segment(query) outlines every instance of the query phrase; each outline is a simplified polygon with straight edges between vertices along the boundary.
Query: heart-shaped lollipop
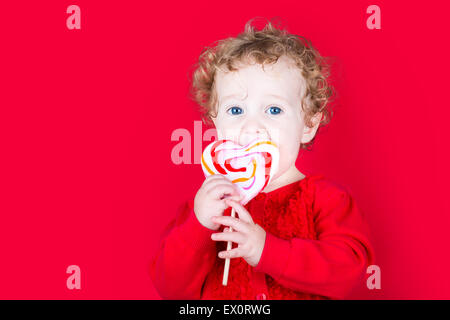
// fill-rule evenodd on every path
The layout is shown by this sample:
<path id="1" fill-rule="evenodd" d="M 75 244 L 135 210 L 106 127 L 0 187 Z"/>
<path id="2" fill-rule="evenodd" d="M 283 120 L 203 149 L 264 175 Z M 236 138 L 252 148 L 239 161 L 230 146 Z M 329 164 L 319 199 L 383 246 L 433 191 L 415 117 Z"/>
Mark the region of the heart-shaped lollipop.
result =
<path id="1" fill-rule="evenodd" d="M 239 188 L 244 197 L 241 201 L 241 204 L 245 205 L 268 185 L 278 169 L 279 161 L 279 154 L 278 147 L 271 141 L 257 139 L 252 142 L 244 146 L 239 145 L 230 140 L 221 140 L 213 142 L 206 147 L 202 155 L 201 163 L 205 176 L 216 174 L 221 174 L 225 176 Z M 227 283 L 230 263 L 230 258 L 226 258 L 224 268 L 223 280 L 222 284 L 226 287 Z M 227 251 L 230 251 L 232 247 L 232 242 L 228 240 L 227 247 Z M 235 212 L 233 207 L 230 215 L 235 218 Z M 233 231 L 231 226 L 228 231 Z"/>
<path id="2" fill-rule="evenodd" d="M 201 163 L 205 176 L 216 174 L 221 174 L 225 176 L 239 188 L 245 198 L 240 202 L 244 205 L 247 203 L 265 188 L 270 182 L 278 169 L 279 161 L 279 152 L 278 148 L 272 141 L 257 139 L 244 146 L 237 144 L 230 140 L 221 140 L 213 142 L 206 147 L 202 155 Z"/>

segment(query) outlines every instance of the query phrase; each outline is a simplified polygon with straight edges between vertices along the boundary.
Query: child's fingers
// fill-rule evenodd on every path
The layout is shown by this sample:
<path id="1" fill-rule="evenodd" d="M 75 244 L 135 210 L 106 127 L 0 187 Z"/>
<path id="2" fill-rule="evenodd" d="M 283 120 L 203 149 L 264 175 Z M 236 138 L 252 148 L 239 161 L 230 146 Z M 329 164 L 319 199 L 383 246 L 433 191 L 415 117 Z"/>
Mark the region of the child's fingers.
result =
<path id="1" fill-rule="evenodd" d="M 230 241 L 234 243 L 240 244 L 244 244 L 246 242 L 246 238 L 245 235 L 239 232 L 223 232 L 221 233 L 215 233 L 211 235 L 211 239 L 217 241 Z"/>
<path id="2" fill-rule="evenodd" d="M 226 199 L 231 199 L 235 201 L 240 203 L 244 198 L 244 195 L 239 192 L 239 189 L 238 191 L 236 186 L 236 191 L 230 195 L 231 194 L 224 195 L 223 198 Z"/>
<path id="3" fill-rule="evenodd" d="M 230 181 L 227 178 L 220 174 L 216 174 L 208 176 L 207 176 L 204 183 L 205 185 L 208 184 L 215 183 L 219 181 Z"/>
<path id="4" fill-rule="evenodd" d="M 225 195 L 229 195 L 237 197 L 240 195 L 237 189 L 233 185 L 227 184 L 218 184 L 213 187 L 209 190 L 209 194 L 215 199 L 220 199 L 224 198 Z"/>
<path id="5" fill-rule="evenodd" d="M 225 199 L 231 199 L 237 202 L 240 202 L 242 200 L 243 196 L 241 195 L 238 196 L 234 195 L 230 197 L 226 197 Z"/>
<path id="6" fill-rule="evenodd" d="M 233 184 L 228 178 L 223 175 L 219 174 L 215 174 L 207 177 L 204 182 L 205 186 L 212 187 L 217 184 L 221 183 L 233 185 Z"/>
<path id="7" fill-rule="evenodd" d="M 226 199 L 225 202 L 232 207 L 233 207 L 238 214 L 240 219 L 251 224 L 254 224 L 254 222 L 250 214 L 245 208 L 243 205 L 238 202 L 228 201 L 230 199 Z"/>
<path id="8" fill-rule="evenodd" d="M 210 218 L 213 223 L 219 224 L 230 227 L 234 230 L 240 232 L 244 233 L 248 233 L 248 224 L 242 220 L 239 219 L 234 217 L 228 216 L 214 216 Z"/>
<path id="9" fill-rule="evenodd" d="M 224 259 L 228 258 L 232 258 L 243 257 L 244 255 L 243 249 L 240 247 L 238 247 L 228 251 L 222 251 L 217 255 L 221 258 L 225 258 Z"/>

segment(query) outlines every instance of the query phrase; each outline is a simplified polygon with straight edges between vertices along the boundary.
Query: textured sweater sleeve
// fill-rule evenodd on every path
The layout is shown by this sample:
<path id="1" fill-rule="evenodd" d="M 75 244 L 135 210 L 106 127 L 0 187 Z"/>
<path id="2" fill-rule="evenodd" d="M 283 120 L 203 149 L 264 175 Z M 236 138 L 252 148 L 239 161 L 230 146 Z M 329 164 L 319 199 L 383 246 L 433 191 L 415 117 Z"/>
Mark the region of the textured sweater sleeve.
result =
<path id="1" fill-rule="evenodd" d="M 333 187 L 317 192 L 314 208 L 315 213 L 314 220 L 317 236 L 317 240 L 297 238 L 287 240 L 281 239 L 267 232 L 262 256 L 254 271 L 267 273 L 283 286 L 299 291 L 317 294 L 335 299 L 344 299 L 358 282 L 362 280 L 368 266 L 374 262 L 374 253 L 368 237 L 369 229 L 361 213 L 351 195 L 343 188 Z"/>
<path id="2" fill-rule="evenodd" d="M 193 201 L 188 201 L 177 213 L 176 218 L 170 222 L 170 223 L 162 233 L 158 249 L 155 255 L 152 259 L 150 267 L 150 273 L 153 283 L 161 298 L 175 300 L 183 299 L 192 300 L 200 299 L 202 287 L 207 275 L 211 269 L 214 263 L 216 254 L 216 244 L 211 238 L 211 233 L 217 232 L 207 228 L 200 224 L 193 209 Z"/>

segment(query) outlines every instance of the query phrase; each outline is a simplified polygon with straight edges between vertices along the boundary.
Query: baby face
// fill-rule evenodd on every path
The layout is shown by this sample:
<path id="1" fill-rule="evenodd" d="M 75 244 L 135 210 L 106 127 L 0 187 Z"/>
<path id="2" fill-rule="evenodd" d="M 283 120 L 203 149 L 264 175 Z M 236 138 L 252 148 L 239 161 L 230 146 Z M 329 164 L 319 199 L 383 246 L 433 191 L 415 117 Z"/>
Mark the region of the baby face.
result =
<path id="1" fill-rule="evenodd" d="M 258 138 L 272 141 L 279 147 L 280 155 L 280 164 L 278 172 L 275 178 L 280 176 L 294 166 L 300 148 L 300 144 L 308 142 L 312 139 L 318 126 L 311 128 L 304 125 L 303 112 L 301 106 L 301 99 L 305 92 L 305 82 L 300 70 L 285 56 L 281 56 L 275 64 L 264 66 L 264 71 L 260 64 L 244 65 L 235 72 L 218 72 L 215 79 L 218 98 L 217 117 L 212 119 L 215 125 L 219 139 L 229 139 L 239 144 L 244 145 Z"/>

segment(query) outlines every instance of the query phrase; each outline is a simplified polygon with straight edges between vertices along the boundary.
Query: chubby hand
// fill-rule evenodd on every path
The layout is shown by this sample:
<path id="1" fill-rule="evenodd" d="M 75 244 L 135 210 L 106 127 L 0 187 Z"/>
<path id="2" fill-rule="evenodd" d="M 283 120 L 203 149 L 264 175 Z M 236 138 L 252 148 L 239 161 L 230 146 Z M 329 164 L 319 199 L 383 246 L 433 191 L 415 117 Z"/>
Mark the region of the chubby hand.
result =
<path id="1" fill-rule="evenodd" d="M 253 267 L 257 266 L 260 260 L 264 248 L 266 233 L 262 227 L 254 223 L 250 213 L 238 202 L 227 198 L 224 202 L 233 208 L 240 218 L 234 218 L 230 216 L 214 216 L 210 219 L 215 223 L 225 225 L 233 228 L 233 232 L 229 232 L 229 228 L 225 228 L 224 232 L 219 233 L 215 233 L 211 235 L 212 240 L 219 241 L 230 241 L 238 243 L 238 247 L 228 251 L 223 251 L 219 252 L 219 257 L 224 259 L 229 258 L 236 258 L 241 257 L 246 260 L 247 263 Z"/>

